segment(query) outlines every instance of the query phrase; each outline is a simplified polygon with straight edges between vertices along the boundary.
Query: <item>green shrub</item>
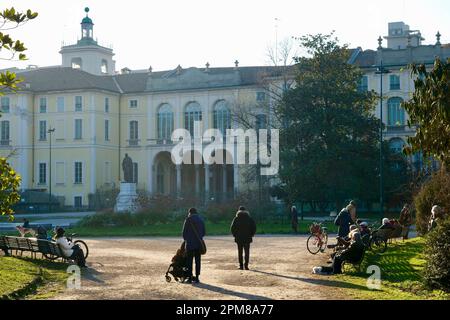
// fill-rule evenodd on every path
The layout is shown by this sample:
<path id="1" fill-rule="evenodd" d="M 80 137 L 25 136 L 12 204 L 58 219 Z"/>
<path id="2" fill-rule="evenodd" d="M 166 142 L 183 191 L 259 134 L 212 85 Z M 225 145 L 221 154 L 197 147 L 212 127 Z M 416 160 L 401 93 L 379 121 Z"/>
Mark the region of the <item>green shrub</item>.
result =
<path id="1" fill-rule="evenodd" d="M 416 211 L 416 226 L 420 234 L 425 234 L 428 228 L 428 224 L 431 214 L 431 210 L 434 205 L 438 205 L 442 207 L 447 214 L 450 207 L 450 174 L 443 171 L 434 174 L 429 181 L 425 183 L 421 190 L 415 198 L 414 203 Z"/>
<path id="2" fill-rule="evenodd" d="M 427 239 L 426 265 L 424 271 L 424 279 L 426 284 L 433 289 L 438 289 L 450 292 L 450 218 L 448 218 L 439 222 L 437 228 L 428 234 Z"/>

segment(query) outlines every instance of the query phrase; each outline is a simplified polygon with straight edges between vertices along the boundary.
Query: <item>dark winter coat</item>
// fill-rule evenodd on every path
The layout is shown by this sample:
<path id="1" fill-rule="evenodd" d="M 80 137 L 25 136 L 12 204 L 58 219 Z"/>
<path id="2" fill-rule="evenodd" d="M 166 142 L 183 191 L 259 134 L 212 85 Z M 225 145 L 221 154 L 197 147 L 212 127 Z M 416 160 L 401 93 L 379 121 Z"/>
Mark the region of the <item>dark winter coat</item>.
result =
<path id="1" fill-rule="evenodd" d="M 339 225 L 338 236 L 343 238 L 347 237 L 350 231 L 350 226 L 354 223 L 351 217 L 351 215 L 349 211 L 345 208 L 338 214 L 334 222 L 338 227 Z"/>
<path id="2" fill-rule="evenodd" d="M 365 248 L 364 244 L 362 241 L 360 233 L 355 235 L 355 240 L 351 241 L 350 245 L 345 249 L 337 254 L 341 260 L 346 261 L 352 262 L 356 262 L 360 261 L 364 254 Z"/>
<path id="3" fill-rule="evenodd" d="M 252 239 L 256 232 L 256 222 L 252 219 L 247 211 L 238 211 L 231 225 L 231 232 L 235 239 L 235 242 L 239 244 L 248 244 L 252 242 Z"/>
<path id="4" fill-rule="evenodd" d="M 183 230 L 183 237 L 186 242 L 186 251 L 199 250 L 203 247 L 199 239 L 196 235 L 193 229 L 194 225 L 201 240 L 205 235 L 205 226 L 203 221 L 201 217 L 197 214 L 190 214 L 186 219 L 184 223 Z"/>

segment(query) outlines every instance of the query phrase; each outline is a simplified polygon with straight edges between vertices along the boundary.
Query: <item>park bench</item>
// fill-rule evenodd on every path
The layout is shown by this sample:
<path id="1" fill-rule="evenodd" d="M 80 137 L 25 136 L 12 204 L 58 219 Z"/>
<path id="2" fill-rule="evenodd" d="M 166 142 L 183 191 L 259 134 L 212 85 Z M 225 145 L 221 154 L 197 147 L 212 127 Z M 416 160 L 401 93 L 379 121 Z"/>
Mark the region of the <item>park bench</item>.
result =
<path id="1" fill-rule="evenodd" d="M 15 250 L 17 256 L 18 255 L 23 256 L 23 252 L 31 252 L 32 257 L 36 258 L 37 254 L 41 254 L 42 258 L 46 258 L 50 260 L 56 260 L 60 258 L 64 262 L 68 262 L 72 260 L 64 255 L 63 252 L 56 243 L 51 241 L 32 238 L 13 237 L 7 236 L 0 236 L 0 249 L 10 251 L 12 254 Z"/>

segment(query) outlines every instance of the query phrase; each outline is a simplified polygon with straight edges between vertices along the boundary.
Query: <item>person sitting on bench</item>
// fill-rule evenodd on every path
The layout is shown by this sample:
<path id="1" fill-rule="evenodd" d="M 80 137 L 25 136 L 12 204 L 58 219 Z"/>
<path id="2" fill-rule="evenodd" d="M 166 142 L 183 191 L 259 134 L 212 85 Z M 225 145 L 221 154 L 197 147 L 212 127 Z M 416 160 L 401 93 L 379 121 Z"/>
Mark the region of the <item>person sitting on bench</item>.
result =
<path id="1" fill-rule="evenodd" d="M 76 262 L 78 266 L 82 268 L 87 268 L 83 250 L 79 246 L 72 243 L 68 241 L 68 239 L 64 236 L 65 230 L 60 227 L 56 229 L 56 243 L 60 248 L 65 257 L 72 259 Z"/>
<path id="2" fill-rule="evenodd" d="M 351 233 L 351 240 L 349 246 L 341 251 L 336 252 L 332 262 L 331 266 L 313 267 L 313 273 L 320 274 L 342 274 L 342 263 L 346 261 L 353 263 L 361 260 L 363 256 L 365 248 L 363 242 L 362 242 L 360 233 L 357 231 Z"/>

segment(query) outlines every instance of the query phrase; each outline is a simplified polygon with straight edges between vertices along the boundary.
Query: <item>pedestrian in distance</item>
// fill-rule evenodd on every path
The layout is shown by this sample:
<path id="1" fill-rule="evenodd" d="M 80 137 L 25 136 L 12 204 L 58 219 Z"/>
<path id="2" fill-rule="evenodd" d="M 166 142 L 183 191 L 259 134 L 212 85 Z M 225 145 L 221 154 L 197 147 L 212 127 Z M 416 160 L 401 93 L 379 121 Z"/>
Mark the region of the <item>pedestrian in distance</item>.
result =
<path id="1" fill-rule="evenodd" d="M 237 212 L 235 217 L 232 222 L 231 227 L 231 232 L 234 237 L 238 248 L 238 252 L 239 270 L 249 270 L 250 252 L 250 245 L 256 232 L 256 224 L 254 220 L 250 215 L 246 208 L 241 206 Z M 245 257 L 243 257 L 243 253 L 245 253 Z"/>
<path id="2" fill-rule="evenodd" d="M 294 233 L 298 233 L 298 212 L 296 206 L 292 206 L 291 211 L 291 225 Z"/>

